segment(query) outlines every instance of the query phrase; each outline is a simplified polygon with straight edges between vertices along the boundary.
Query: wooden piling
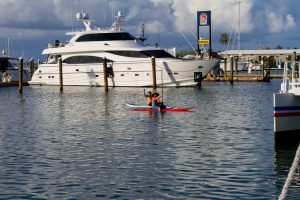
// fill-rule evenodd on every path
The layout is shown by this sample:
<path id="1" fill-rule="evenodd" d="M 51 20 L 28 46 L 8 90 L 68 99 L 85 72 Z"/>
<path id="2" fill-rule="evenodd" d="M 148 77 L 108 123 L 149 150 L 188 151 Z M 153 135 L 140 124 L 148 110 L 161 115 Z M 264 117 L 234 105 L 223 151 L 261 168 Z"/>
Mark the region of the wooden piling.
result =
<path id="1" fill-rule="evenodd" d="M 235 64 L 235 75 L 239 74 L 238 73 L 238 63 L 239 57 L 238 56 L 234 58 Z"/>
<path id="2" fill-rule="evenodd" d="M 19 94 L 22 94 L 23 92 L 23 67 L 24 61 L 22 57 L 20 57 L 19 60 Z"/>
<path id="3" fill-rule="evenodd" d="M 60 58 L 62 57 L 58 58 L 59 68 L 59 78 L 60 90 L 62 93 L 63 89 L 63 77 L 62 62 L 62 58 Z"/>
<path id="4" fill-rule="evenodd" d="M 34 71 L 34 61 L 32 57 L 29 61 L 30 75 L 30 79 L 31 81 Z"/>
<path id="5" fill-rule="evenodd" d="M 155 57 L 153 56 L 151 57 L 152 65 L 152 71 L 153 85 L 153 90 L 156 90 L 157 86 L 156 81 L 156 66 Z"/>
<path id="6" fill-rule="evenodd" d="M 271 69 L 270 71 L 271 67 L 271 56 L 268 56 L 268 62 L 267 75 L 267 82 L 270 82 L 271 76 Z"/>
<path id="7" fill-rule="evenodd" d="M 265 78 L 265 72 L 264 74 L 265 68 L 264 67 L 265 63 L 264 56 L 262 56 L 262 64 L 261 68 L 262 80 L 266 79 Z"/>
<path id="8" fill-rule="evenodd" d="M 293 79 L 297 78 L 296 73 L 296 52 L 293 52 L 292 61 L 292 77 Z"/>
<path id="9" fill-rule="evenodd" d="M 299 78 L 299 61 L 298 61 L 296 52 L 294 52 L 295 56 L 295 78 Z"/>
<path id="10" fill-rule="evenodd" d="M 230 57 L 230 84 L 233 84 L 233 70 L 234 60 L 232 59 L 234 59 L 231 55 Z"/>
<path id="11" fill-rule="evenodd" d="M 103 62 L 103 72 L 104 82 L 105 92 L 108 92 L 108 86 L 107 71 L 107 59 L 108 58 L 104 57 Z"/>
<path id="12" fill-rule="evenodd" d="M 225 57 L 224 62 L 224 80 L 228 79 L 227 78 L 227 57 Z"/>

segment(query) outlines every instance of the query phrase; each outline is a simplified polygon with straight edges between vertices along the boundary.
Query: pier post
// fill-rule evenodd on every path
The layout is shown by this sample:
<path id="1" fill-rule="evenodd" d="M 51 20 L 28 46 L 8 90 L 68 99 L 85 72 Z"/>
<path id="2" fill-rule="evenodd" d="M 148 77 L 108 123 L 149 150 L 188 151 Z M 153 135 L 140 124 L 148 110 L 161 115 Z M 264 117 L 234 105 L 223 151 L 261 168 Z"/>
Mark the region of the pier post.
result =
<path id="1" fill-rule="evenodd" d="M 262 64 L 261 68 L 262 80 L 263 82 L 265 79 L 265 72 L 264 74 L 265 68 L 264 69 L 265 62 L 264 57 L 266 56 L 262 56 Z"/>
<path id="2" fill-rule="evenodd" d="M 59 78 L 60 90 L 62 93 L 63 89 L 63 77 L 62 62 L 62 58 L 60 58 L 62 57 L 58 58 L 59 68 Z"/>
<path id="3" fill-rule="evenodd" d="M 299 61 L 298 61 L 296 52 L 294 52 L 295 56 L 295 78 L 299 78 Z"/>
<path id="4" fill-rule="evenodd" d="M 224 62 L 224 80 L 228 79 L 227 78 L 227 57 L 225 57 Z"/>
<path id="5" fill-rule="evenodd" d="M 34 71 L 34 61 L 32 57 L 29 61 L 30 73 L 30 79 L 31 81 Z"/>
<path id="6" fill-rule="evenodd" d="M 22 94 L 23 92 L 23 67 L 24 61 L 22 57 L 20 57 L 19 60 L 19 94 Z"/>
<path id="7" fill-rule="evenodd" d="M 292 65 L 292 78 L 295 79 L 296 77 L 296 52 L 293 52 L 292 59 L 291 57 Z"/>
<path id="8" fill-rule="evenodd" d="M 235 57 L 234 62 L 235 60 L 235 75 L 239 74 L 238 73 L 238 63 L 239 57 L 237 57 L 239 56 Z"/>
<path id="9" fill-rule="evenodd" d="M 231 55 L 230 57 L 230 84 L 233 84 L 233 67 L 234 63 L 233 59 L 234 59 Z"/>
<path id="10" fill-rule="evenodd" d="M 153 56 L 151 57 L 152 65 L 152 71 L 153 85 L 153 90 L 156 90 L 157 86 L 156 81 L 156 66 L 155 57 Z"/>
<path id="11" fill-rule="evenodd" d="M 104 82 L 105 92 L 108 92 L 108 86 L 107 71 L 107 59 L 108 58 L 104 57 L 103 62 L 103 72 Z"/>
<path id="12" fill-rule="evenodd" d="M 266 79 L 267 77 L 267 82 L 270 82 L 271 76 L 271 56 L 267 56 L 268 58 L 268 65 L 267 72 L 267 76 Z"/>

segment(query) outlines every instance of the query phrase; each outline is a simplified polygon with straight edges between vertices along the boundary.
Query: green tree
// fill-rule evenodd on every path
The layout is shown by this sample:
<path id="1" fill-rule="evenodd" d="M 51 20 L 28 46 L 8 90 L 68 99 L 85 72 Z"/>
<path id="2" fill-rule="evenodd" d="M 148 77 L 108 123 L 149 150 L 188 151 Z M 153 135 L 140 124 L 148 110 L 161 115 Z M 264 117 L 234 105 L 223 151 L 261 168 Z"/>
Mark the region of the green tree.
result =
<path id="1" fill-rule="evenodd" d="M 229 37 L 227 33 L 222 33 L 220 36 L 219 42 L 223 45 L 225 46 L 225 50 L 227 45 L 229 42 Z"/>

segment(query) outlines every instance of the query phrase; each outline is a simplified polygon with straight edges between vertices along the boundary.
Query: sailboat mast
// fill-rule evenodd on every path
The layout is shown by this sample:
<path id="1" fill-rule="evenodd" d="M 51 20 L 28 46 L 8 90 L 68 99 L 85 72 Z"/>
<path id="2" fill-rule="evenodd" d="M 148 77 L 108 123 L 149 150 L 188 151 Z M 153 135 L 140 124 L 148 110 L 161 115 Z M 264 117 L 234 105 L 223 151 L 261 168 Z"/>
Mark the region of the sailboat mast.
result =
<path id="1" fill-rule="evenodd" d="M 240 35 L 240 7 L 241 1 L 239 1 L 238 4 L 238 52 L 240 57 L 240 49 L 241 51 L 240 42 L 240 38 L 241 40 Z"/>
<path id="2" fill-rule="evenodd" d="M 7 56 L 10 56 L 10 38 L 8 38 L 7 43 L 8 47 L 7 48 Z"/>

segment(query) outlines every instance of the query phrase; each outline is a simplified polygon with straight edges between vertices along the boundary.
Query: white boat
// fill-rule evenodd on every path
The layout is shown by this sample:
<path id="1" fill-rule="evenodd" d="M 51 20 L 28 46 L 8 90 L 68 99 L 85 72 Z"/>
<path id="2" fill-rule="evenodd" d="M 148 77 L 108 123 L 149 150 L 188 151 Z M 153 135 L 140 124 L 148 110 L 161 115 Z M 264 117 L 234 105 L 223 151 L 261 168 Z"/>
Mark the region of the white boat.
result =
<path id="1" fill-rule="evenodd" d="M 19 81 L 19 59 L 17 58 L 10 57 L 3 51 L 1 56 L 0 57 L 0 70 L 1 74 L 0 78 L 0 82 L 6 83 L 11 82 L 15 82 Z M 28 81 L 30 76 L 29 73 L 26 63 L 24 63 L 23 76 L 23 82 L 27 82 Z"/>
<path id="2" fill-rule="evenodd" d="M 236 63 L 233 63 L 233 71 L 236 71 L 237 70 L 238 72 L 243 71 L 247 71 L 250 65 L 251 64 L 247 61 L 243 60 L 239 60 L 238 63 L 237 68 L 236 67 Z M 231 68 L 230 70 L 230 59 L 228 59 L 226 65 L 226 71 L 227 73 L 230 72 Z M 224 71 L 225 71 L 225 64 L 224 60 L 221 60 L 220 63 L 220 69 Z"/>
<path id="3" fill-rule="evenodd" d="M 139 87 L 152 86 L 152 72 L 151 57 L 156 57 L 156 69 L 157 85 L 163 84 L 165 86 L 194 86 L 198 83 L 193 78 L 201 73 L 203 77 L 216 65 L 219 63 L 219 59 L 204 59 L 184 60 L 176 58 L 164 50 L 164 49 L 146 46 L 142 42 L 123 30 L 121 26 L 124 21 L 124 17 L 120 11 L 111 28 L 107 29 L 97 28 L 92 30 L 91 26 L 92 20 L 90 20 L 87 13 L 84 11 L 76 15 L 77 19 L 85 24 L 86 30 L 82 31 L 67 33 L 72 36 L 71 40 L 63 44 L 58 41 L 53 45 L 50 45 L 41 53 L 49 56 L 45 63 L 40 64 L 38 68 L 33 75 L 32 80 L 28 82 L 31 85 L 59 85 L 59 75 L 58 58 L 61 57 L 63 62 L 63 81 L 64 85 L 100 86 L 104 86 L 103 69 L 103 60 L 105 57 L 108 61 L 108 86 L 126 86 Z"/>
<path id="4" fill-rule="evenodd" d="M 299 71 L 296 71 L 295 68 L 296 62 L 292 63 L 293 69 L 291 74 L 288 73 L 288 64 L 286 61 L 284 68 L 283 81 L 281 84 L 281 89 L 279 93 L 273 93 L 274 113 L 274 127 L 275 137 L 277 141 L 284 140 L 290 140 L 290 139 L 295 141 L 296 138 L 300 138 L 300 86 Z"/>

